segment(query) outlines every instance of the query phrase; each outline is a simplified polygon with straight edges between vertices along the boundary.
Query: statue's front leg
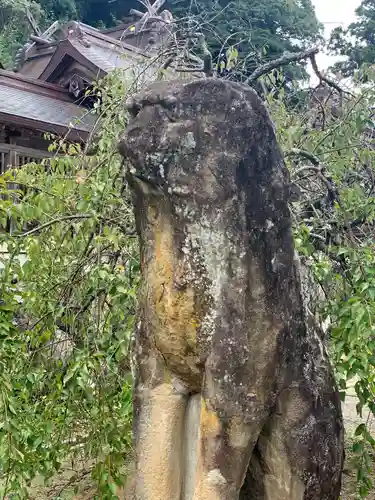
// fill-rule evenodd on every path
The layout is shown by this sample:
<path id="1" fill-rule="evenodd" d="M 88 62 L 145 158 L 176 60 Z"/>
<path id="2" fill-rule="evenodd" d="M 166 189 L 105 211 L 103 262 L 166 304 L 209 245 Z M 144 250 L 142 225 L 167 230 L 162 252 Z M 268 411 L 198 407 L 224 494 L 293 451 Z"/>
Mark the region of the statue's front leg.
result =
<path id="1" fill-rule="evenodd" d="M 210 398 L 202 396 L 198 448 L 198 458 L 195 489 L 193 500 L 238 500 L 240 491 L 249 465 L 251 454 L 263 425 L 266 415 L 261 412 L 251 422 L 240 415 L 227 417 L 224 413 L 216 411 Z"/>
<path id="2" fill-rule="evenodd" d="M 126 495 L 126 500 L 180 500 L 182 485 L 182 448 L 184 417 L 187 399 L 185 395 L 177 392 L 171 383 L 160 383 L 151 388 L 139 384 L 135 389 L 134 400 L 135 419 L 134 424 L 135 448 L 135 469 L 130 488 Z"/>

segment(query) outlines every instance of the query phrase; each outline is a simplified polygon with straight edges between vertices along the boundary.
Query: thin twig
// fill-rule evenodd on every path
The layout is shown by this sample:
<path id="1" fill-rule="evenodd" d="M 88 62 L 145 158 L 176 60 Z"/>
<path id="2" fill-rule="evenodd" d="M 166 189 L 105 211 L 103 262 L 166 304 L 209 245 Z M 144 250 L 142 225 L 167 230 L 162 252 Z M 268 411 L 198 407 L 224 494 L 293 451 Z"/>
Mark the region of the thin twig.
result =
<path id="1" fill-rule="evenodd" d="M 316 60 L 316 54 L 312 54 L 310 57 L 312 68 L 316 75 L 318 77 L 320 82 L 324 82 L 328 85 L 336 90 L 341 96 L 344 92 L 352 96 L 354 95 L 351 92 L 343 90 L 339 85 L 329 78 L 323 75 L 319 69 Z"/>
<path id="2" fill-rule="evenodd" d="M 295 148 L 292 148 L 289 152 L 285 153 L 285 156 L 299 156 L 303 158 L 307 159 L 311 162 L 313 166 L 302 167 L 297 173 L 307 170 L 314 170 L 318 178 L 326 185 L 327 189 L 333 200 L 337 200 L 340 205 L 340 199 L 338 191 L 335 185 L 331 179 L 327 178 L 324 174 L 325 167 L 321 163 L 318 157 L 311 153 L 307 151 Z"/>
<path id="3" fill-rule="evenodd" d="M 331 136 L 341 127 L 346 123 L 350 115 L 354 110 L 359 103 L 366 97 L 366 93 L 365 92 L 359 95 L 359 96 L 354 102 L 349 109 L 344 117 L 332 128 L 327 131 L 323 138 L 321 138 L 319 142 L 315 145 L 314 150 L 315 151 L 323 144 L 327 138 Z"/>

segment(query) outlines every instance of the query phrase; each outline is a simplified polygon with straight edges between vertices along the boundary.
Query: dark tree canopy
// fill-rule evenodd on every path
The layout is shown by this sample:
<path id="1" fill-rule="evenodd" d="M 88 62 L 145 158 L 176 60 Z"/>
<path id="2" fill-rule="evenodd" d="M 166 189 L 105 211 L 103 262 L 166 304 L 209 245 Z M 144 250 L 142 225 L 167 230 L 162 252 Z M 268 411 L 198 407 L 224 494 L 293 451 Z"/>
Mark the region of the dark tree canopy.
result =
<path id="1" fill-rule="evenodd" d="M 135 7 L 139 8 L 139 2 L 132 0 L 116 0 L 112 1 L 104 0 L 39 0 L 42 7 L 53 19 L 79 19 L 87 24 L 95 26 L 111 26 L 122 20 L 124 16 L 128 15 L 130 9 Z"/>
<path id="2" fill-rule="evenodd" d="M 0 62 L 5 66 L 11 66 L 12 59 L 19 46 L 25 41 L 30 33 L 30 27 L 25 14 L 25 4 L 20 0 L 0 0 Z M 35 18 L 41 20 L 44 16 L 41 5 L 36 1 L 33 0 L 28 2 L 28 8 Z"/>
<path id="3" fill-rule="evenodd" d="M 204 31 L 210 49 L 216 57 L 223 54 L 228 47 L 235 47 L 238 52 L 239 72 L 248 72 L 261 62 L 278 57 L 285 51 L 298 51 L 316 41 L 321 33 L 321 26 L 316 17 L 311 0 L 242 0 L 197 0 L 193 3 L 188 0 L 167 0 L 166 8 L 172 11 L 175 19 L 192 17 L 192 29 Z M 138 0 L 38 0 L 37 4 L 40 8 L 39 22 L 46 24 L 54 20 L 81 19 L 84 23 L 96 26 L 112 26 L 128 17 L 131 8 L 143 9 Z M 298 68 L 289 68 L 290 75 L 298 78 L 303 75 L 300 64 Z M 0 0 L 0 14 L 2 10 L 2 3 L 11 0 Z"/>

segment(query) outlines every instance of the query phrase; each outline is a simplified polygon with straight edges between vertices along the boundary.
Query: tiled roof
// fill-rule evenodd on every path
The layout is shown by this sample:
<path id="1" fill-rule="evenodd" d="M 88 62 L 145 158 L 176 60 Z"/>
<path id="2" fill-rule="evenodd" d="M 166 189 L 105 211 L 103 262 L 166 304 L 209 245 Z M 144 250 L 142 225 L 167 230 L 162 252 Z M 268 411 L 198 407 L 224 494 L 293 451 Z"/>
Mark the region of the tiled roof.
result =
<path id="1" fill-rule="evenodd" d="M 71 123 L 76 131 L 81 131 L 86 132 L 90 131 L 94 122 L 94 118 L 86 109 L 74 104 L 47 95 L 34 92 L 24 88 L 11 87 L 0 81 L 0 114 L 11 117 L 18 117 L 22 119 L 35 121 L 48 126 L 48 131 L 53 131 L 55 126 L 57 134 L 62 128 L 67 129 L 72 128 Z"/>
<path id="2" fill-rule="evenodd" d="M 172 20 L 172 15 L 166 10 L 156 14 L 163 4 L 163 0 L 156 0 L 152 6 L 147 4 L 145 13 L 134 10 L 130 13 L 136 20 L 127 25 L 123 25 L 109 30 L 99 30 L 79 22 L 73 21 L 61 25 L 56 21 L 40 35 L 31 35 L 30 39 L 18 54 L 16 68 L 20 73 L 0 72 L 0 121 L 62 135 L 73 128 L 69 136 L 76 135 L 80 137 L 90 132 L 96 118 L 86 108 L 74 104 L 72 95 L 83 97 L 83 91 L 80 87 L 76 93 L 71 85 L 73 77 L 82 80 L 83 86 L 117 69 L 124 70 L 125 76 L 129 73 L 132 81 L 140 85 L 145 81 L 151 81 L 159 69 L 152 59 L 163 44 L 168 42 L 171 34 L 168 27 Z"/>
<path id="3" fill-rule="evenodd" d="M 144 56 L 157 53 L 161 47 L 170 37 L 168 26 L 172 19 L 171 14 L 165 10 L 159 16 L 153 8 L 142 14 L 140 19 L 113 28 L 101 30 L 76 21 L 71 21 L 65 24 L 53 23 L 41 36 L 32 35 L 30 39 L 19 52 L 16 58 L 15 71 L 21 71 L 26 62 L 34 62 L 42 58 L 50 60 L 58 49 L 59 45 L 68 39 L 72 41 L 72 45 L 77 45 L 73 40 L 80 39 L 83 43 L 81 53 L 85 52 L 85 56 L 91 63 L 96 64 L 98 69 L 107 73 L 116 68 L 124 69 L 130 65 L 122 61 L 123 55 L 140 54 Z M 156 11 L 160 9 L 163 3 L 155 1 Z M 122 57 L 118 56 L 121 51 Z"/>
<path id="4" fill-rule="evenodd" d="M 125 69 L 130 67 L 137 61 L 132 53 L 125 50 L 119 50 L 119 47 L 112 45 L 103 46 L 92 42 L 89 47 L 85 46 L 77 40 L 72 39 L 71 42 L 74 47 L 87 59 L 100 69 L 107 73 L 112 71 L 117 68 L 120 69 Z"/>

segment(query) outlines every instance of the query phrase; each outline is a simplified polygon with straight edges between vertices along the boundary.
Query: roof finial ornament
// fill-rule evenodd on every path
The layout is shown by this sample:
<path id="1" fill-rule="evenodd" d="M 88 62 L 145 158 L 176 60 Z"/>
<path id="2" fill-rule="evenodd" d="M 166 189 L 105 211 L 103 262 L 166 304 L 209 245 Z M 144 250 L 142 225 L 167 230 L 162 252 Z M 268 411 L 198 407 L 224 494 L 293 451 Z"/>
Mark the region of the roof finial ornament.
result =
<path id="1" fill-rule="evenodd" d="M 123 39 L 130 34 L 136 34 L 140 32 L 145 28 L 146 24 L 150 21 L 158 22 L 162 23 L 163 28 L 161 28 L 161 32 L 165 26 L 169 24 L 173 21 L 173 15 L 167 10 L 163 10 L 159 15 L 159 10 L 164 4 L 166 0 L 156 0 L 153 4 L 148 0 L 138 0 L 145 8 L 147 12 L 142 12 L 138 10 L 134 9 L 130 9 L 130 14 L 136 17 L 140 18 L 137 22 L 129 26 L 123 33 L 121 39 Z"/>
<path id="2" fill-rule="evenodd" d="M 37 23 L 28 6 L 26 6 L 26 16 L 29 23 L 32 28 L 34 34 L 38 36 L 42 36 L 42 32 L 39 27 Z"/>
<path id="3" fill-rule="evenodd" d="M 15 58 L 15 62 L 13 70 L 14 72 L 18 72 L 22 66 L 26 61 L 30 55 L 31 52 L 35 51 L 36 46 L 41 43 L 45 45 L 50 41 L 54 33 L 58 30 L 60 25 L 58 21 L 56 21 L 43 32 L 42 33 L 38 25 L 29 8 L 26 6 L 26 16 L 28 21 L 32 28 L 33 32 L 28 40 L 18 51 Z"/>

